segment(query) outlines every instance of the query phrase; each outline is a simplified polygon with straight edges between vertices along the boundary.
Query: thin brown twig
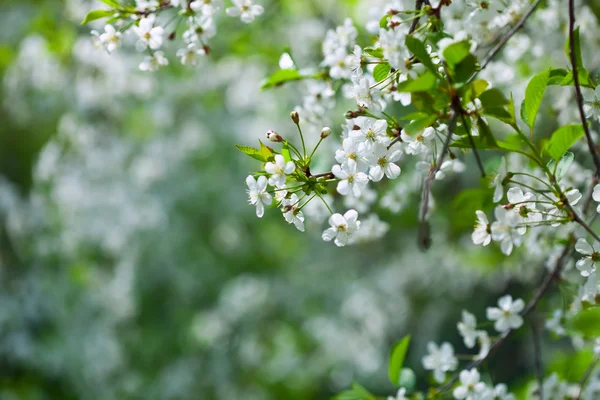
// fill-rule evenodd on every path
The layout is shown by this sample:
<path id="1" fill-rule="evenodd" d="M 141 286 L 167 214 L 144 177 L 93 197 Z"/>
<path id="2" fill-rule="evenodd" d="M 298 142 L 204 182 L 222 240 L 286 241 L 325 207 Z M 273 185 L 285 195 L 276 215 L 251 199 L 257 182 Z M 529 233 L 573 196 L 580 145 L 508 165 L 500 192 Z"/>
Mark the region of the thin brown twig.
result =
<path id="1" fill-rule="evenodd" d="M 580 85 L 577 62 L 575 50 L 575 46 L 574 27 L 575 23 L 574 4 L 574 0 L 569 0 L 568 4 L 569 8 L 569 55 L 572 68 L 572 72 L 576 95 L 576 99 L 579 113 L 587 141 L 590 154 L 591 155 L 596 169 L 595 174 L 596 177 L 600 177 L 600 158 L 597 152 L 588 126 L 583 108 L 582 95 Z"/>
<path id="2" fill-rule="evenodd" d="M 430 228 L 427 218 L 429 207 L 429 199 L 431 190 L 431 186 L 437 172 L 439 171 L 447 153 L 460 111 L 460 102 L 458 97 L 454 97 L 452 103 L 452 108 L 450 120 L 448 126 L 448 132 L 441 151 L 434 167 L 430 170 L 428 175 L 424 180 L 421 199 L 421 206 L 419 216 L 420 225 L 419 223 L 418 243 L 419 247 L 424 250 L 428 249 L 431 245 Z"/>
<path id="3" fill-rule="evenodd" d="M 472 76 L 467 80 L 467 84 L 473 81 L 480 71 L 486 68 L 489 63 L 504 46 L 513 35 L 524 25 L 527 20 L 533 13 L 537 7 L 541 2 L 541 0 L 536 0 L 525 14 L 518 23 L 511 28 L 502 38 L 498 44 L 491 49 L 483 60 L 480 65 L 480 69 L 474 72 Z"/>
<path id="4" fill-rule="evenodd" d="M 418 25 L 420 18 L 415 18 L 412 23 L 409 30 L 409 35 L 413 33 L 416 29 Z M 415 3 L 415 10 L 420 11 L 423 5 L 423 0 L 416 0 Z"/>

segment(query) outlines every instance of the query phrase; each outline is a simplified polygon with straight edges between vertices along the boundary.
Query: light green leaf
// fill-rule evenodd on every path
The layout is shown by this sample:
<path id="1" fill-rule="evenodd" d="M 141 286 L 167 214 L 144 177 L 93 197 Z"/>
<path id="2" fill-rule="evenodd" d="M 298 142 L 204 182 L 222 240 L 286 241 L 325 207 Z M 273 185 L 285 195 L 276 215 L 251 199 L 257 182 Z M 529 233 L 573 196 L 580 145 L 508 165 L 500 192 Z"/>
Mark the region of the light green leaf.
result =
<path id="1" fill-rule="evenodd" d="M 301 74 L 298 70 L 294 69 L 280 69 L 273 74 L 263 82 L 261 86 L 261 90 L 263 90 L 275 87 L 280 86 L 287 82 L 300 80 L 304 79 L 308 77 Z"/>
<path id="2" fill-rule="evenodd" d="M 592 307 L 584 310 L 580 312 L 572 319 L 571 323 L 571 327 L 577 331 L 581 333 L 587 338 L 596 338 L 600 336 L 600 307 Z"/>
<path id="3" fill-rule="evenodd" d="M 243 153 L 257 160 L 262 161 L 266 161 L 264 157 L 261 154 L 260 150 L 252 147 L 239 145 L 235 145 L 235 147 Z"/>
<path id="4" fill-rule="evenodd" d="M 430 126 L 438 119 L 438 115 L 429 115 L 421 119 L 415 120 L 408 124 L 403 129 L 407 134 L 412 135 L 422 131 L 426 128 Z"/>
<path id="5" fill-rule="evenodd" d="M 538 112 L 550 77 L 550 70 L 547 70 L 533 77 L 528 84 L 525 92 L 525 96 L 522 107 L 522 117 L 525 123 L 532 129 L 533 129 Z"/>
<path id="6" fill-rule="evenodd" d="M 387 78 L 391 70 L 391 67 L 389 63 L 379 63 L 381 64 L 377 64 L 373 71 L 373 76 L 376 81 L 379 82 Z"/>
<path id="7" fill-rule="evenodd" d="M 457 64 L 461 62 L 466 56 L 470 54 L 470 43 L 466 40 L 464 41 L 458 42 L 448 45 L 443 51 L 443 56 L 446 63 L 452 67 Z"/>
<path id="8" fill-rule="evenodd" d="M 260 147 L 260 154 L 264 159 L 266 161 L 270 161 L 274 159 L 274 154 L 272 150 L 272 149 L 265 145 L 259 139 Z"/>
<path id="9" fill-rule="evenodd" d="M 291 155 L 289 148 L 289 145 L 287 141 L 284 141 L 283 144 L 281 153 L 284 158 L 286 162 L 288 162 L 292 160 Z"/>
<path id="10" fill-rule="evenodd" d="M 436 76 L 430 72 L 426 72 L 413 80 L 409 80 L 399 83 L 397 89 L 398 92 L 419 92 L 426 91 L 433 88 L 435 85 L 437 80 Z"/>
<path id="11" fill-rule="evenodd" d="M 119 8 L 120 6 L 119 2 L 115 0 L 99 0 L 111 7 L 115 8 Z"/>
<path id="12" fill-rule="evenodd" d="M 410 52 L 427 68 L 437 75 L 437 68 L 433 62 L 423 42 L 411 35 L 408 35 L 406 38 L 405 43 Z"/>
<path id="13" fill-rule="evenodd" d="M 115 11 L 111 10 L 95 10 L 89 12 L 81 23 L 81 25 L 84 25 L 90 22 L 100 19 L 108 17 L 114 15 Z"/>
<path id="14" fill-rule="evenodd" d="M 373 395 L 360 385 L 354 382 L 351 389 L 343 392 L 339 394 L 334 398 L 337 400 L 374 400 L 375 396 Z"/>
<path id="15" fill-rule="evenodd" d="M 381 59 L 382 58 L 384 57 L 383 54 L 382 50 L 380 48 L 366 47 L 362 49 L 362 52 L 370 56 Z"/>
<path id="16" fill-rule="evenodd" d="M 546 145 L 545 148 L 548 154 L 557 161 L 561 159 L 566 151 L 580 138 L 584 135 L 584 131 L 582 125 L 578 124 L 573 124 L 564 126 L 555 131 Z"/>
<path id="17" fill-rule="evenodd" d="M 573 162 L 574 160 L 574 154 L 571 152 L 566 152 L 561 158 L 556 168 L 556 174 L 557 181 L 561 181 L 560 180 L 566 173 Z"/>
<path id="18" fill-rule="evenodd" d="M 403 366 L 404 361 L 410 342 L 411 336 L 407 335 L 394 346 L 391 353 L 388 370 L 388 375 L 390 380 L 394 385 L 398 385 L 400 380 L 400 372 Z"/>
<path id="19" fill-rule="evenodd" d="M 486 80 L 476 80 L 467 85 L 463 86 L 464 94 L 462 98 L 463 104 L 465 105 L 471 102 L 473 99 L 477 98 L 485 91 L 489 84 Z"/>

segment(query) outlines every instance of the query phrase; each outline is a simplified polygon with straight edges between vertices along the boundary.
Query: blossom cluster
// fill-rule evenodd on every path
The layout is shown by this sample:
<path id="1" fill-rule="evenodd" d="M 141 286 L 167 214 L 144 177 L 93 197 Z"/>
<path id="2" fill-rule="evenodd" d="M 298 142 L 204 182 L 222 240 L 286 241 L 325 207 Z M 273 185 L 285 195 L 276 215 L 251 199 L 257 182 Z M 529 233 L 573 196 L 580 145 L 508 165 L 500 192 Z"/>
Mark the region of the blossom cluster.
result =
<path id="1" fill-rule="evenodd" d="M 166 40 L 173 40 L 180 34 L 184 46 L 177 50 L 176 56 L 183 65 L 197 66 L 201 57 L 210 52 L 209 40 L 215 36 L 217 31 L 215 18 L 224 7 L 227 16 L 239 18 L 243 23 L 251 23 L 264 12 L 263 7 L 252 0 L 231 0 L 232 5 L 225 8 L 224 0 L 136 0 L 134 7 L 125 6 L 116 1 L 104 2 L 113 7 L 113 10 L 99 10 L 90 12 L 84 23 L 99 18 L 110 17 L 102 32 L 95 30 L 91 32 L 95 44 L 109 53 L 114 52 L 121 43 L 125 34 L 133 34 L 136 38 L 136 49 L 140 52 L 149 52 L 138 68 L 143 71 L 156 71 L 161 67 L 168 65 L 169 61 L 162 49 Z M 179 27 L 183 21 L 185 29 L 182 33 Z"/>

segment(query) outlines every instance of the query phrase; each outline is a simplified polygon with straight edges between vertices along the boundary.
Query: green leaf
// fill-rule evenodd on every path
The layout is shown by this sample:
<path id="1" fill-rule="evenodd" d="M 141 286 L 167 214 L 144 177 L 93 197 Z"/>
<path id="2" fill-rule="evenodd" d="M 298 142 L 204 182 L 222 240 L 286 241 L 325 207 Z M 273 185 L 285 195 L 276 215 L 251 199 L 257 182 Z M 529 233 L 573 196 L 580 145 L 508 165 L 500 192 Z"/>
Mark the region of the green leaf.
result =
<path id="1" fill-rule="evenodd" d="M 573 162 L 574 160 L 574 154 L 571 152 L 566 152 L 561 158 L 556 168 L 556 172 L 555 174 L 558 182 L 564 176 Z"/>
<path id="2" fill-rule="evenodd" d="M 580 86 L 595 89 L 596 87 L 595 83 L 591 79 L 590 75 L 588 71 L 584 69 L 578 69 L 579 82 Z M 573 71 L 566 73 L 563 79 L 559 84 L 562 86 L 569 86 L 574 85 Z"/>
<path id="3" fill-rule="evenodd" d="M 412 135 L 422 131 L 426 128 L 430 126 L 438 119 L 438 115 L 429 115 L 421 119 L 415 120 L 410 123 L 403 128 L 407 134 Z"/>
<path id="4" fill-rule="evenodd" d="M 261 86 L 261 90 L 267 89 L 282 85 L 287 82 L 301 80 L 309 77 L 301 74 L 298 70 L 294 69 L 280 69 L 273 74 L 263 82 Z"/>
<path id="5" fill-rule="evenodd" d="M 111 7 L 115 8 L 119 8 L 120 6 L 119 2 L 115 0 L 99 0 Z"/>
<path id="6" fill-rule="evenodd" d="M 259 139 L 260 147 L 260 154 L 264 159 L 266 161 L 270 161 L 274 159 L 274 154 L 272 150 L 272 149 L 265 145 Z"/>
<path id="7" fill-rule="evenodd" d="M 399 83 L 397 89 L 398 92 L 419 92 L 426 91 L 433 88 L 436 84 L 437 80 L 436 76 L 430 72 L 426 72 L 413 80 L 409 80 Z"/>
<path id="8" fill-rule="evenodd" d="M 486 80 L 476 80 L 467 85 L 466 85 L 461 88 L 464 93 L 462 97 L 463 105 L 465 105 L 469 103 L 480 96 L 485 90 L 489 84 Z"/>
<path id="9" fill-rule="evenodd" d="M 394 385 L 398 385 L 400 380 L 400 372 L 403 366 L 404 360 L 407 352 L 411 337 L 408 335 L 401 340 L 397 343 L 394 346 L 391 353 L 390 358 L 388 370 L 388 375 L 390 380 Z"/>
<path id="10" fill-rule="evenodd" d="M 493 147 L 497 146 L 496 141 L 491 131 L 491 130 L 487 124 L 482 118 L 478 118 L 477 123 L 478 128 L 479 132 L 479 136 L 481 137 L 482 144 L 487 147 Z"/>
<path id="11" fill-rule="evenodd" d="M 577 27 L 573 32 L 574 45 L 576 65 L 578 69 L 584 69 L 582 59 L 580 42 L 579 27 Z M 570 38 L 571 37 L 567 36 L 565 47 L 565 51 L 567 58 L 570 62 L 571 58 L 570 53 Z"/>
<path id="12" fill-rule="evenodd" d="M 545 148 L 548 154 L 557 161 L 561 159 L 566 151 L 580 138 L 584 135 L 584 131 L 582 125 L 578 124 L 573 124 L 564 126 L 555 131 L 546 145 Z"/>
<path id="13" fill-rule="evenodd" d="M 509 102 L 504 95 L 499 89 L 494 88 L 487 90 L 480 94 L 479 99 L 481 102 L 483 108 L 495 108 L 502 107 L 509 103 Z"/>
<path id="14" fill-rule="evenodd" d="M 542 102 L 543 98 L 550 76 L 550 69 L 534 76 L 528 84 L 526 89 L 522 109 L 522 116 L 525 123 L 532 129 L 533 129 L 538 112 Z"/>
<path id="15" fill-rule="evenodd" d="M 239 145 L 235 145 L 235 147 L 243 153 L 257 160 L 262 161 L 266 161 L 264 157 L 261 154 L 260 150 L 252 147 Z"/>
<path id="16" fill-rule="evenodd" d="M 351 389 L 343 392 L 339 394 L 334 398 L 337 400 L 374 400 L 375 396 L 373 395 L 360 385 L 354 382 Z"/>
<path id="17" fill-rule="evenodd" d="M 462 83 L 467 81 L 475 72 L 478 68 L 478 62 L 476 57 L 472 54 L 468 54 L 461 62 L 454 66 L 453 73 L 453 78 L 455 83 Z"/>
<path id="18" fill-rule="evenodd" d="M 377 64 L 373 71 L 373 76 L 376 81 L 379 82 L 387 78 L 391 70 L 391 67 L 389 63 L 379 63 L 381 64 Z"/>
<path id="19" fill-rule="evenodd" d="M 381 59 L 381 58 L 385 58 L 384 57 L 382 50 L 379 48 L 367 47 L 362 50 L 363 52 L 364 53 L 370 56 Z"/>
<path id="20" fill-rule="evenodd" d="M 575 330 L 583 334 L 587 338 L 595 338 L 600 336 L 600 307 L 595 307 L 593 308 L 589 308 L 578 313 L 571 321 L 571 327 Z"/>
<path id="21" fill-rule="evenodd" d="M 466 40 L 464 41 L 458 42 L 448 45 L 443 51 L 443 56 L 446 63 L 452 67 L 459 63 L 466 57 L 470 54 L 470 43 Z"/>
<path id="22" fill-rule="evenodd" d="M 561 83 L 567 75 L 568 73 L 569 72 L 564 69 L 551 69 L 550 71 L 550 75 L 548 81 L 548 85 L 561 85 Z"/>
<path id="23" fill-rule="evenodd" d="M 424 66 L 430 70 L 435 74 L 437 74 L 437 68 L 433 62 L 423 42 L 411 35 L 408 35 L 406 38 L 405 43 L 408 49 Z"/>
<path id="24" fill-rule="evenodd" d="M 81 25 L 84 25 L 90 22 L 100 19 L 112 16 L 116 12 L 113 10 L 95 10 L 89 12 L 81 23 Z"/>
<path id="25" fill-rule="evenodd" d="M 289 145 L 287 141 L 284 141 L 283 144 L 281 153 L 284 158 L 286 162 L 288 162 L 292 160 L 291 155 L 289 148 Z"/>

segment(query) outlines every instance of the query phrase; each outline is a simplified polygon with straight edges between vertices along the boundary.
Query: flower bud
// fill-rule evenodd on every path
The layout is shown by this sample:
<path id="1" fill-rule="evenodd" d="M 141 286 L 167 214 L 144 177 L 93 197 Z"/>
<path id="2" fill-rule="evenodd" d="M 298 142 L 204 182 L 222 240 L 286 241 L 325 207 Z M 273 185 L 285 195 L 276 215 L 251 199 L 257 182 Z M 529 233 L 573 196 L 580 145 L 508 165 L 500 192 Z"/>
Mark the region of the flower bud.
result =
<path id="1" fill-rule="evenodd" d="M 267 139 L 272 142 L 282 142 L 283 140 L 281 136 L 276 132 L 272 130 L 269 130 L 266 134 Z"/>
<path id="2" fill-rule="evenodd" d="M 352 111 L 350 110 L 345 113 L 345 118 L 348 119 L 352 119 L 356 118 L 356 114 Z"/>
<path id="3" fill-rule="evenodd" d="M 328 127 L 324 127 L 322 130 L 320 135 L 321 139 L 324 139 L 328 137 L 331 133 L 331 129 Z"/>
<path id="4" fill-rule="evenodd" d="M 291 112 L 290 116 L 292 120 L 295 124 L 298 124 L 299 122 L 299 113 L 296 111 L 292 111 L 294 112 Z"/>

